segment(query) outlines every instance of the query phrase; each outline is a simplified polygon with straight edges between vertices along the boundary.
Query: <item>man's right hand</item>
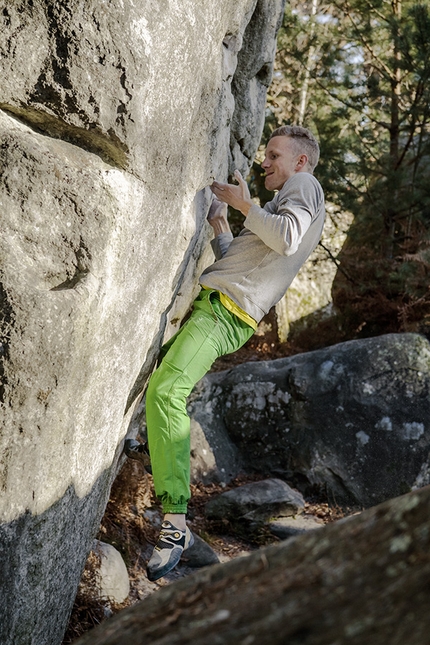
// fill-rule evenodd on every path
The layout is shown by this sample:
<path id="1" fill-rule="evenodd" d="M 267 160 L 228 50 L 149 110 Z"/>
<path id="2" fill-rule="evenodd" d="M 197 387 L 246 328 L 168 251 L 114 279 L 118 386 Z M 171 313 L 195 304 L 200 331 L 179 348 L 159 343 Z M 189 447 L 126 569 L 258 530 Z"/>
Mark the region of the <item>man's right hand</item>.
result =
<path id="1" fill-rule="evenodd" d="M 234 176 L 238 184 L 231 184 L 214 181 L 210 187 L 216 198 L 221 201 L 228 204 L 233 208 L 240 211 L 246 217 L 250 209 L 253 205 L 247 184 L 238 170 L 235 169 Z"/>

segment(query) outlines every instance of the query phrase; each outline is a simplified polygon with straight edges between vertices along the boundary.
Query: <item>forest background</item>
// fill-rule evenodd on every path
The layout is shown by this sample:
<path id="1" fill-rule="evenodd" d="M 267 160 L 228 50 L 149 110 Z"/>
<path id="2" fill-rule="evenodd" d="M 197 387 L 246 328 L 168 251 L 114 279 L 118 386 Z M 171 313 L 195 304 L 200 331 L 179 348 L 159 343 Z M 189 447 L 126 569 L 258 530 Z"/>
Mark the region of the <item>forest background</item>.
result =
<path id="1" fill-rule="evenodd" d="M 341 253 L 335 255 L 325 250 L 337 267 L 332 293 L 334 315 L 301 335 L 288 353 L 309 350 L 347 340 L 394 332 L 418 331 L 427 335 L 430 331 L 430 289 L 428 281 L 430 265 L 430 136 L 430 21 L 428 1 L 419 3 L 406 0 L 354 0 L 334 2 L 291 0 L 287 6 L 279 35 L 273 82 L 269 89 L 264 132 L 261 146 L 249 178 L 252 193 L 263 204 L 273 197 L 264 187 L 264 174 L 260 166 L 263 151 L 273 129 L 287 123 L 307 126 L 318 136 L 322 157 L 315 173 L 324 189 L 335 223 L 346 211 L 354 217 Z"/>

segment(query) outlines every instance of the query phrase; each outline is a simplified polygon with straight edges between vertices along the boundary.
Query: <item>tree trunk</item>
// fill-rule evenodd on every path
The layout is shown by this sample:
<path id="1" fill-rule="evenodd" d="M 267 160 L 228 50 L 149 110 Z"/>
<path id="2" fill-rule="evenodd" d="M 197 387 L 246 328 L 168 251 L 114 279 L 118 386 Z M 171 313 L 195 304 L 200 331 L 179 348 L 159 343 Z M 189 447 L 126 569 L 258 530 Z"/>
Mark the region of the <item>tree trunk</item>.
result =
<path id="1" fill-rule="evenodd" d="M 308 534 L 261 550 L 248 557 L 202 570 L 196 574 L 163 588 L 149 598 L 114 617 L 78 641 L 76 645 L 248 645 L 257 644 L 288 645 L 422 645 L 429 642 L 430 624 L 430 486 Z"/>
<path id="2" fill-rule="evenodd" d="M 389 179 L 387 184 L 388 224 L 388 242 L 387 257 L 392 258 L 394 254 L 394 249 L 397 223 L 398 175 L 399 150 L 400 136 L 400 111 L 401 85 L 401 53 L 399 47 L 399 36 L 400 22 L 402 9 L 401 0 L 392 0 L 393 20 L 393 67 L 391 81 L 391 99 L 390 122 L 390 158 Z"/>
<path id="3" fill-rule="evenodd" d="M 311 43 L 308 53 L 306 66 L 305 75 L 300 95 L 300 102 L 298 120 L 298 125 L 303 126 L 308 98 L 308 94 L 311 71 L 313 64 L 313 60 L 315 53 L 315 47 L 312 43 L 315 33 L 315 17 L 318 5 L 318 0 L 312 0 L 311 14 L 310 17 L 311 25 L 309 39 Z"/>

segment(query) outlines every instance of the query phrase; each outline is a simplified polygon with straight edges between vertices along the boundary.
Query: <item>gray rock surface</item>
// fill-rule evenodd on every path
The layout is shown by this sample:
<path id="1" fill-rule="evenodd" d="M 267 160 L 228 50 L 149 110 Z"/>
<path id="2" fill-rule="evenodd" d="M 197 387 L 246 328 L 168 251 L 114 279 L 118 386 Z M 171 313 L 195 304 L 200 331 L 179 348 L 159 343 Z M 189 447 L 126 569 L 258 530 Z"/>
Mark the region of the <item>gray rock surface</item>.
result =
<path id="1" fill-rule="evenodd" d="M 211 519 L 228 520 L 232 522 L 240 522 L 244 520 L 253 523 L 262 523 L 271 517 L 292 516 L 303 512 L 305 503 L 301 494 L 294 490 L 284 482 L 278 479 L 269 479 L 243 485 L 225 492 L 209 501 L 205 507 L 205 514 Z"/>
<path id="2" fill-rule="evenodd" d="M 193 297 L 198 274 L 213 258 L 206 250 L 210 232 L 205 220 L 210 198 L 209 185 L 213 177 L 226 179 L 234 160 L 243 171 L 259 142 L 259 128 L 250 131 L 245 152 L 240 127 L 231 132 L 232 119 L 242 124 L 241 110 L 252 112 L 255 123 L 262 121 L 266 81 L 238 62 L 238 51 L 247 46 L 269 68 L 275 47 L 275 30 L 284 0 L 193 1 L 104 3 L 97 0 L 65 0 L 61 3 L 0 0 L 0 204 L 2 216 L 0 243 L 0 505 L 1 596 L 0 641 L 3 645 L 53 645 L 60 642 L 84 564 L 107 500 L 121 445 L 163 338 L 172 334 Z M 259 38 L 250 43 L 246 29 L 258 20 Z M 239 94 L 247 90 L 253 101 L 239 101 Z"/>
<path id="3" fill-rule="evenodd" d="M 430 423 L 430 344 L 424 337 L 414 334 L 400 334 L 347 342 L 329 348 L 275 361 L 242 364 L 226 372 L 207 376 L 198 387 L 205 390 L 205 401 L 211 400 L 220 414 L 207 430 L 201 422 L 204 433 L 227 432 L 240 451 L 245 467 L 293 481 L 304 492 L 312 485 L 325 487 L 334 501 L 370 506 L 409 490 L 429 483 Z M 196 414 L 200 414 L 198 399 L 192 403 Z M 210 418 L 205 402 L 206 419 Z"/>
<path id="4" fill-rule="evenodd" d="M 323 521 L 310 516 L 299 515 L 295 517 L 284 517 L 278 518 L 268 523 L 268 528 L 273 534 L 281 539 L 285 539 L 308 532 L 308 531 L 320 528 L 324 525 Z"/>
<path id="5" fill-rule="evenodd" d="M 207 388 L 203 379 L 196 387 L 189 398 L 187 409 L 191 419 L 191 481 L 200 481 L 204 483 L 215 482 L 222 482 L 227 483 L 241 471 L 243 461 L 238 449 L 224 428 L 222 422 L 223 408 L 222 399 L 217 396 L 222 390 Z M 212 385 L 216 383 L 216 375 L 212 375 Z"/>

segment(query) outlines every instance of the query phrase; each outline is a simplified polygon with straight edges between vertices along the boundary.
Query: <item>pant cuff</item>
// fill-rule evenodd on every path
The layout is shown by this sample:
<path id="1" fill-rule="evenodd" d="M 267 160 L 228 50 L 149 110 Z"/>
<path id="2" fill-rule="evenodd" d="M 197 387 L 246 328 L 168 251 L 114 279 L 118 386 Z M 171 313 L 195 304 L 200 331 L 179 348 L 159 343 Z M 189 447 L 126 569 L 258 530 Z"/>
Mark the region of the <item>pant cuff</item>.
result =
<path id="1" fill-rule="evenodd" d="M 186 514 L 187 512 L 187 504 L 176 504 L 178 505 L 170 504 L 163 504 L 163 512 L 165 513 L 180 514 Z"/>

